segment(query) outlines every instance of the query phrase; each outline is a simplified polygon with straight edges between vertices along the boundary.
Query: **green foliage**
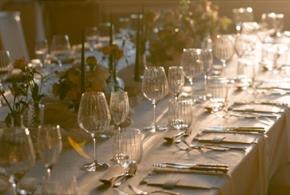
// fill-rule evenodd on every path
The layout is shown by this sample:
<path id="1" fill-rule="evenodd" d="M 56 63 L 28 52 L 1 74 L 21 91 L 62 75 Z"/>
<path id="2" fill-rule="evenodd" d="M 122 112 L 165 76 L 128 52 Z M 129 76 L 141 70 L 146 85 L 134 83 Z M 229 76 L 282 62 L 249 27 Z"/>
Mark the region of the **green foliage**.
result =
<path id="1" fill-rule="evenodd" d="M 33 68 L 26 65 L 25 67 L 20 74 L 14 77 L 13 77 L 8 80 L 8 88 L 10 91 L 13 97 L 12 101 L 8 101 L 7 97 L 5 95 L 5 91 L 3 88 L 0 90 L 0 94 L 4 99 L 9 109 L 9 113 L 7 115 L 5 119 L 6 124 L 9 125 L 13 122 L 15 123 L 19 123 L 21 121 L 19 121 L 21 117 L 24 113 L 28 107 L 29 103 L 33 103 L 34 105 L 38 105 L 43 96 L 43 94 L 41 94 L 40 89 L 38 84 L 35 80 L 35 76 L 41 74 L 38 72 Z"/>

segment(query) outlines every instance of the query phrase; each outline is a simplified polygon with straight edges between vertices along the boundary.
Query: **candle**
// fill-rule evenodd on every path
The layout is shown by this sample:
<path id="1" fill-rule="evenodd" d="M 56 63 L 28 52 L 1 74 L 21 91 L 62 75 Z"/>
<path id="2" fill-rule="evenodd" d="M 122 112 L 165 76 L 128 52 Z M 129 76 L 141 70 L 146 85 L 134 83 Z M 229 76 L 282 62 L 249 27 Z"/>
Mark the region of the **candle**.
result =
<path id="1" fill-rule="evenodd" d="M 82 32 L 82 40 L 81 47 L 82 45 L 81 52 L 81 81 L 80 79 L 81 85 L 81 93 L 85 92 L 85 39 L 84 32 Z"/>

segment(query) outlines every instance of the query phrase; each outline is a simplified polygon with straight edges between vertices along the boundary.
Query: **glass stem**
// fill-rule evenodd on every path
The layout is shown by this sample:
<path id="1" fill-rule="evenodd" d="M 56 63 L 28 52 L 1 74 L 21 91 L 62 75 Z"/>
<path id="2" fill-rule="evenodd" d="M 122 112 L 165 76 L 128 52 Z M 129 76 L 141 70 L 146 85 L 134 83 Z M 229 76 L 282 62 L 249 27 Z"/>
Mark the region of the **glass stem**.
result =
<path id="1" fill-rule="evenodd" d="M 93 161 L 97 163 L 97 159 L 96 148 L 96 138 L 95 134 L 91 134 L 93 141 Z"/>
<path id="2" fill-rule="evenodd" d="M 46 170 L 47 178 L 48 180 L 51 176 L 52 165 L 48 165 L 50 166 L 47 166 Z"/>
<path id="3" fill-rule="evenodd" d="M 157 129 L 156 114 L 156 102 L 154 99 L 153 104 L 153 127 L 154 127 L 153 131 L 154 133 Z"/>
<path id="4" fill-rule="evenodd" d="M 10 182 L 12 189 L 11 187 L 12 193 L 11 191 L 12 195 L 17 195 L 17 186 L 14 175 L 11 175 L 9 178 L 9 184 Z"/>

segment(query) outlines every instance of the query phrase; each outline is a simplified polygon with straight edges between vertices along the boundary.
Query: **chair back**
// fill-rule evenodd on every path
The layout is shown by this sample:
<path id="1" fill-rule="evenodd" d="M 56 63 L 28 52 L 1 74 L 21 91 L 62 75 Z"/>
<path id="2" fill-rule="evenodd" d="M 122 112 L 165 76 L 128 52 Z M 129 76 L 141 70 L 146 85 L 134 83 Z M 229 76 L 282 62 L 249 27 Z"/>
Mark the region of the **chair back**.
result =
<path id="1" fill-rule="evenodd" d="M 11 58 L 13 61 L 20 58 L 24 58 L 29 61 L 29 57 L 27 48 L 25 40 L 21 22 L 20 13 L 18 12 L 0 12 L 0 38 L 4 49 L 9 51 L 11 56 Z"/>

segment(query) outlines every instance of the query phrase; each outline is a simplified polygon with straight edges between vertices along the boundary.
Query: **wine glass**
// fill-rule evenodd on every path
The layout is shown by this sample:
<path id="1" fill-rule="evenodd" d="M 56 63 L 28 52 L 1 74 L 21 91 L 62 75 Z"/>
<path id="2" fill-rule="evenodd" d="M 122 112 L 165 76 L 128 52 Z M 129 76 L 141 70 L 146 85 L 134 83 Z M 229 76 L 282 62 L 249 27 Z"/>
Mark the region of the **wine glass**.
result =
<path id="1" fill-rule="evenodd" d="M 215 57 L 219 59 L 222 63 L 223 67 L 226 67 L 226 62 L 231 59 L 234 53 L 234 43 L 233 39 L 231 35 L 217 35 L 217 36 L 214 42 L 213 52 Z"/>
<path id="2" fill-rule="evenodd" d="M 183 52 L 181 58 L 181 65 L 183 68 L 183 69 L 185 76 L 189 81 L 192 86 L 193 83 L 192 78 L 194 74 L 194 68 L 193 64 L 195 60 L 196 60 L 192 54 L 192 51 L 189 47 L 189 49 L 183 49 Z"/>
<path id="3" fill-rule="evenodd" d="M 38 130 L 37 143 L 37 147 L 40 158 L 44 164 L 46 170 L 47 176 L 47 180 L 51 175 L 51 171 L 59 156 L 62 150 L 62 142 L 61 129 L 59 125 L 54 125 L 56 126 L 50 125 L 43 125 L 45 126 L 40 126 Z"/>
<path id="4" fill-rule="evenodd" d="M 82 94 L 78 114 L 78 121 L 79 127 L 92 136 L 93 144 L 93 162 L 88 163 L 82 166 L 81 169 L 91 172 L 100 171 L 108 168 L 108 164 L 98 162 L 97 158 L 96 149 L 96 141 L 97 133 L 107 129 L 110 124 L 111 117 L 108 105 L 105 96 L 103 92 L 86 92 Z"/>
<path id="5" fill-rule="evenodd" d="M 31 193 L 26 189 L 30 188 L 25 189 L 25 185 L 17 186 L 18 182 L 25 174 L 28 171 L 34 166 L 35 160 L 35 154 L 30 134 L 29 130 L 26 128 L 13 128 L 9 128 L 5 129 L 1 135 L 0 146 L 0 167 L 3 172 L 9 177 L 9 181 L 11 185 L 12 189 L 12 194 L 29 194 Z"/>
<path id="6" fill-rule="evenodd" d="M 144 77 L 142 83 L 142 90 L 143 94 L 148 100 L 152 102 L 153 106 L 153 126 L 145 128 L 147 130 L 151 130 L 149 131 L 153 133 L 159 130 L 159 131 L 166 130 L 165 128 L 162 128 L 157 125 L 156 118 L 156 105 L 158 101 L 165 97 L 168 91 L 168 84 L 165 72 L 163 67 L 159 66 L 149 66 L 145 69 L 144 73 Z"/>
<path id="7" fill-rule="evenodd" d="M 63 63 L 64 62 L 70 58 L 71 56 L 71 47 L 68 35 L 54 35 L 52 39 L 50 50 L 50 51 L 52 58 L 56 60 L 60 67 Z"/>
<path id="8" fill-rule="evenodd" d="M 168 82 L 169 88 L 171 92 L 175 98 L 176 100 L 178 97 L 178 95 L 180 91 L 183 86 L 185 81 L 184 76 L 183 67 L 181 66 L 170 66 L 168 70 Z"/>
<path id="9" fill-rule="evenodd" d="M 92 51 L 92 53 L 95 49 L 98 42 L 99 36 L 99 35 L 97 27 L 90 27 L 86 29 L 85 34 L 86 41 L 88 44 L 90 51 Z"/>
<path id="10" fill-rule="evenodd" d="M 193 90 L 194 96 L 195 101 L 200 101 L 204 100 L 205 96 L 204 91 L 205 93 L 205 74 L 204 65 L 202 61 L 202 49 L 198 48 L 190 48 L 188 49 L 184 49 L 182 54 L 181 63 L 183 67 L 185 75 L 189 80 Z"/>
<path id="11" fill-rule="evenodd" d="M 118 131 L 115 137 L 116 138 L 115 143 L 116 146 L 114 158 L 118 163 L 123 162 L 127 155 L 120 151 L 121 147 L 121 143 L 123 142 L 123 138 L 121 135 L 121 126 L 120 126 L 126 119 L 129 113 L 129 101 L 128 97 L 127 92 L 123 91 L 113 91 L 115 92 L 111 92 L 110 103 L 110 110 L 113 123 L 118 127 Z"/>
<path id="12" fill-rule="evenodd" d="M 113 123 L 118 127 L 118 128 L 119 133 L 121 129 L 120 125 L 125 121 L 129 114 L 129 100 L 127 92 L 123 91 L 113 91 L 115 92 L 111 92 L 110 103 L 110 110 Z"/>
<path id="13" fill-rule="evenodd" d="M 212 70 L 213 58 L 213 54 L 212 49 L 202 49 L 201 54 L 201 59 L 204 69 L 206 75 L 210 74 L 211 68 Z"/>

